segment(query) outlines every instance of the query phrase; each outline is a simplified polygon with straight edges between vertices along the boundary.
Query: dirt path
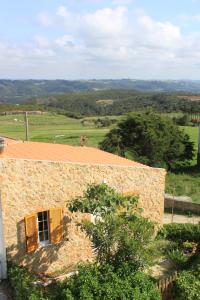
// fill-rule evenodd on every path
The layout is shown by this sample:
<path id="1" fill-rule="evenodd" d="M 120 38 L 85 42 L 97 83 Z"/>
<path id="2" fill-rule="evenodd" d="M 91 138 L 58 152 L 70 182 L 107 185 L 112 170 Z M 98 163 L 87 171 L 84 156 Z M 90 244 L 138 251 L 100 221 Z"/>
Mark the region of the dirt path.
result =
<path id="1" fill-rule="evenodd" d="M 173 217 L 173 223 L 185 223 L 198 224 L 200 221 L 200 216 L 196 216 L 190 217 L 183 215 L 179 215 L 175 214 Z M 166 224 L 172 223 L 172 215 L 167 213 L 165 213 L 164 216 L 163 223 Z"/>

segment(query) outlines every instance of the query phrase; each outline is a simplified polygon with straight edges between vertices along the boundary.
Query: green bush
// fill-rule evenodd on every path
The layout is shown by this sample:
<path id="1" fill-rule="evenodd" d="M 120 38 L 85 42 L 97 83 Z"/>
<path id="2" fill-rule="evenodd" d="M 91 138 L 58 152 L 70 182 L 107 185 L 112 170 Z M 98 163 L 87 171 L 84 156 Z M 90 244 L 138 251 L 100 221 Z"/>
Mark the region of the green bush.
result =
<path id="1" fill-rule="evenodd" d="M 176 299 L 179 300 L 183 300 L 181 299 L 188 300 L 200 300 L 200 268 L 198 272 L 198 273 L 192 270 L 188 271 L 183 271 L 180 275 L 175 283 L 174 288 L 176 296 L 177 295 Z"/>
<path id="2" fill-rule="evenodd" d="M 196 242 L 199 243 L 200 239 L 200 224 L 180 224 L 175 223 L 171 224 L 168 224 L 164 225 L 160 232 L 158 234 L 158 238 L 165 238 L 167 239 L 178 243 L 181 244 L 186 241 Z"/>
<path id="3" fill-rule="evenodd" d="M 174 249 L 176 250 L 169 251 L 168 254 L 169 258 L 172 260 L 176 267 L 176 268 L 180 269 L 184 269 L 187 265 L 188 261 L 188 257 L 182 253 L 184 252 L 178 249 Z"/>
<path id="4" fill-rule="evenodd" d="M 155 282 L 147 275 L 141 272 L 133 273 L 129 268 L 128 264 L 124 264 L 117 272 L 114 270 L 113 266 L 109 265 L 100 266 L 96 264 L 89 265 L 84 265 L 79 267 L 79 273 L 60 283 L 56 283 L 45 289 L 41 287 L 34 286 L 33 282 L 39 279 L 31 274 L 24 268 L 12 265 L 9 266 L 9 281 L 12 291 L 13 299 L 18 300 L 94 300 L 129 300 L 161 300 L 160 292 L 156 287 Z"/>
<path id="5" fill-rule="evenodd" d="M 39 279 L 32 275 L 24 268 L 19 267 L 12 264 L 9 264 L 8 269 L 8 274 L 9 284 L 10 284 L 13 296 L 13 299 L 18 300 L 43 300 L 50 299 L 45 297 L 45 295 L 44 291 L 41 287 L 35 286 L 34 286 L 33 282 Z"/>
<path id="6" fill-rule="evenodd" d="M 134 273 L 130 271 L 128 265 L 124 265 L 116 272 L 113 267 L 114 266 L 109 265 L 99 266 L 95 264 L 90 265 L 80 266 L 78 274 L 66 280 L 61 284 L 62 290 L 62 294 L 59 299 L 62 300 L 87 300 L 115 300 L 119 299 L 123 300 L 127 299 L 142 300 L 161 300 L 160 292 L 156 289 L 155 284 L 150 278 L 149 276 L 141 272 Z"/>
<path id="7" fill-rule="evenodd" d="M 151 254 L 147 247 L 152 240 L 155 231 L 153 223 L 141 216 L 141 210 L 138 206 L 138 197 L 134 196 L 128 196 L 119 194 L 113 189 L 105 184 L 99 185 L 90 185 L 82 197 L 74 200 L 71 204 L 69 208 L 72 212 L 77 211 L 84 213 L 91 213 L 96 216 L 95 223 L 89 222 L 83 222 L 81 229 L 86 232 L 92 243 L 94 250 L 96 253 L 96 261 L 102 264 L 111 264 L 117 268 L 127 261 L 134 271 L 138 270 L 142 270 L 148 265 L 151 260 Z"/>

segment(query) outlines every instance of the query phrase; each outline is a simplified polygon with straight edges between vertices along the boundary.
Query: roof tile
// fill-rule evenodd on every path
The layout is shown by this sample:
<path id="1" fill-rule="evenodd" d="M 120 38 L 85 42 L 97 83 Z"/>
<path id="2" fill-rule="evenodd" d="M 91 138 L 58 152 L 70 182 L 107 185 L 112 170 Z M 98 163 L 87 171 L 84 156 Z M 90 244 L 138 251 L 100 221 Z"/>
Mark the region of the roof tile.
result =
<path id="1" fill-rule="evenodd" d="M 5 138 L 5 150 L 1 156 L 0 154 L 0 158 L 9 158 L 30 159 L 35 160 L 58 161 L 74 163 L 85 163 L 89 164 L 110 165 L 131 166 L 142 167 L 148 167 L 146 166 L 131 160 L 126 159 L 121 157 L 95 148 L 83 146 L 83 147 L 67 145 L 37 142 L 26 142 Z"/>

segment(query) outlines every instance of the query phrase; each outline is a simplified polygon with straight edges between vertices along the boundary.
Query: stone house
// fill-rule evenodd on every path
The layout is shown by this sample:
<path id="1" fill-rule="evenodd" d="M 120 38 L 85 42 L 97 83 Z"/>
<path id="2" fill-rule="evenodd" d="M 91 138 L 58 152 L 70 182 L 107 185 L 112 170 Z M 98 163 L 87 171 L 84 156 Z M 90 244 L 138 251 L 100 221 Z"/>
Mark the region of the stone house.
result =
<path id="1" fill-rule="evenodd" d="M 84 218 L 90 218 L 90 215 L 70 213 L 67 208 L 67 204 L 76 197 L 82 195 L 88 184 L 105 182 L 120 193 L 139 194 L 140 205 L 143 209 L 143 215 L 157 223 L 162 225 L 164 202 L 165 170 L 146 166 L 141 164 L 94 148 L 34 142 L 24 142 L 5 138 L 1 140 L 0 157 L 0 257 L 1 277 L 6 278 L 6 255 L 19 264 L 28 266 L 33 272 L 44 272 L 51 273 L 64 268 L 69 268 L 78 262 L 92 260 L 92 249 L 91 244 L 76 224 Z"/>

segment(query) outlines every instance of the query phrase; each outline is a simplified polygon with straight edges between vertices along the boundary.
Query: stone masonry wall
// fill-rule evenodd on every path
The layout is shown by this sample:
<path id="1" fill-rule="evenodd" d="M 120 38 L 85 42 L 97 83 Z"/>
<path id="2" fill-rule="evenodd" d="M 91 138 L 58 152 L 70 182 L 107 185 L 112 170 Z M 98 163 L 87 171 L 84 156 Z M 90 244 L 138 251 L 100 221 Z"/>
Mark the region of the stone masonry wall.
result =
<path id="1" fill-rule="evenodd" d="M 81 218 L 81 214 L 73 214 L 68 211 L 66 206 L 73 198 L 82 195 L 88 184 L 99 183 L 106 180 L 107 184 L 122 193 L 129 192 L 133 192 L 140 195 L 140 204 L 143 209 L 143 215 L 160 224 L 162 224 L 164 205 L 164 196 L 165 174 L 165 170 L 145 167 L 133 167 L 93 165 L 67 163 L 3 158 L 0 162 L 0 190 L 3 209 L 4 232 L 7 250 L 8 255 L 13 257 L 17 263 L 24 265 L 28 265 L 30 269 L 36 272 L 52 272 L 62 268 L 69 267 L 81 261 L 92 260 L 92 251 L 90 242 L 76 225 Z M 61 207 L 65 208 L 64 224 L 65 224 L 65 237 L 63 241 L 56 245 L 50 245 L 39 248 L 35 253 L 27 254 L 25 246 L 25 240 L 24 217 L 38 211 L 47 210 L 54 207 Z"/>

